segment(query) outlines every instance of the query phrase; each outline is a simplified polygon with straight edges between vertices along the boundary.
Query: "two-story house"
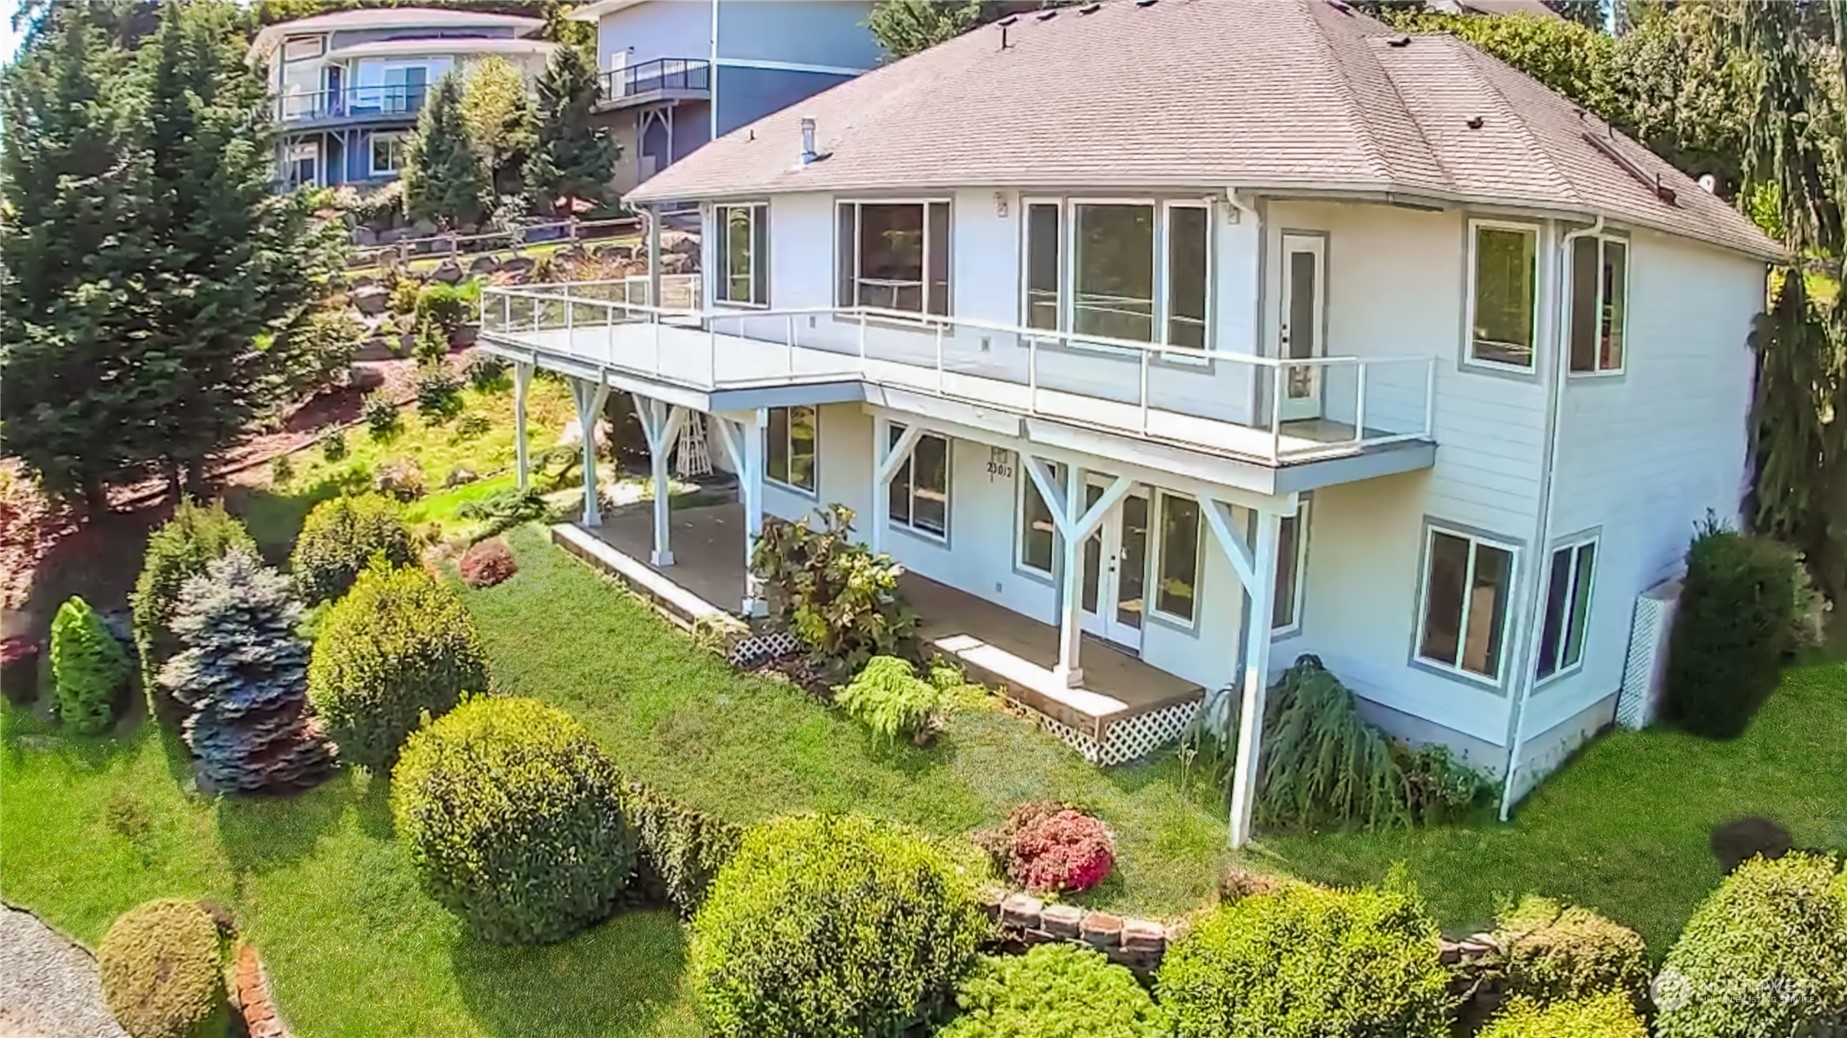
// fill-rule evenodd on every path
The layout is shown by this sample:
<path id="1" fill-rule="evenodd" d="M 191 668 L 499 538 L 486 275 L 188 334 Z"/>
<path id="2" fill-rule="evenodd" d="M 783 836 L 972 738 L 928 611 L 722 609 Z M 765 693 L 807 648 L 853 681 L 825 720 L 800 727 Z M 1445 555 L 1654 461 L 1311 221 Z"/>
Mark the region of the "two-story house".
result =
<path id="1" fill-rule="evenodd" d="M 1449 36 L 1406 36 L 1334 0 L 1116 0 L 1013 17 L 863 76 L 714 141 L 632 192 L 638 204 L 697 198 L 705 219 L 704 312 L 611 303 L 568 285 L 487 294 L 483 341 L 519 362 L 567 372 L 587 409 L 609 391 L 633 392 L 657 447 L 689 422 L 703 422 L 741 481 L 742 522 L 697 531 L 659 507 L 641 552 L 655 577 L 689 588 L 722 542 L 735 586 L 753 599 L 741 544 L 768 517 L 797 518 L 833 501 L 853 507 L 861 536 L 917 574 L 927 639 L 1008 686 L 1101 762 L 1132 756 L 1171 735 L 1202 687 L 1242 692 L 1234 839 L 1246 837 L 1264 691 L 1276 668 L 1311 652 L 1360 696 L 1366 714 L 1405 738 L 1443 742 L 1505 779 L 1508 803 L 1612 717 L 1637 595 L 1675 574 L 1697 519 L 1740 515 L 1753 365 L 1746 338 L 1779 250 L 1748 221 L 1662 160 L 1516 70 Z"/>
<path id="2" fill-rule="evenodd" d="M 266 66 L 275 118 L 280 128 L 277 160 L 278 178 L 283 187 L 388 181 L 397 177 L 405 138 L 414 127 L 430 87 L 445 74 L 490 56 L 505 58 L 532 78 L 541 71 L 557 44 L 530 38 L 545 25 L 541 19 L 464 10 L 394 7 L 330 13 L 266 26 L 253 39 L 248 60 Z"/>
<path id="3" fill-rule="evenodd" d="M 569 17 L 596 25 L 602 100 L 598 112 L 623 150 L 612 183 L 623 193 L 708 141 L 877 66 L 884 54 L 864 24 L 872 7 L 870 0 L 600 0 L 577 7 Z"/>

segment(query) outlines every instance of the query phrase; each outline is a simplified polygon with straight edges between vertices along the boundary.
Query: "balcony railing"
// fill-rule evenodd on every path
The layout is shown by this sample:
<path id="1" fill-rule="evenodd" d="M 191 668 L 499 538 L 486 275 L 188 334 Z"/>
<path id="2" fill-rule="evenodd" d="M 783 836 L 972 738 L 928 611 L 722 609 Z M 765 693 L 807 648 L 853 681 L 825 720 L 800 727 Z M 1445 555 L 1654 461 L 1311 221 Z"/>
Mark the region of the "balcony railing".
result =
<path id="1" fill-rule="evenodd" d="M 710 91 L 710 67 L 706 60 L 672 58 L 663 58 L 604 72 L 600 76 L 601 99 L 605 102 L 618 102 L 628 98 L 664 92 L 694 93 Z"/>
<path id="2" fill-rule="evenodd" d="M 1154 440 L 1281 464 L 1335 457 L 1398 443 L 1432 440 L 1437 365 L 1435 356 L 1280 359 L 1219 350 L 1161 345 L 869 306 L 778 309 L 699 309 L 698 277 L 662 279 L 666 306 L 649 305 L 646 279 L 484 289 L 480 328 L 485 341 L 546 359 L 706 391 L 856 380 L 891 390 L 919 392 Z"/>
<path id="3" fill-rule="evenodd" d="M 288 94 L 273 98 L 273 114 L 278 122 L 290 123 L 345 119 L 413 117 L 421 110 L 431 87 L 424 84 L 400 84 L 396 85 L 369 86 Z"/>

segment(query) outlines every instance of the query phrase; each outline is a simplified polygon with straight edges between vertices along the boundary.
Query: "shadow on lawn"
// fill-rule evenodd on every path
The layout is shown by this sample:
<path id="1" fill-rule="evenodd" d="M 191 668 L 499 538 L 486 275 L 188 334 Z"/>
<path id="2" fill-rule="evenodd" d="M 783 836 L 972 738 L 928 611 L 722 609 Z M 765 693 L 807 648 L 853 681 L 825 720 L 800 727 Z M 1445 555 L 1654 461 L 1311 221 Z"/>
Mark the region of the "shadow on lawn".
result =
<path id="1" fill-rule="evenodd" d="M 214 809 L 218 840 L 238 877 L 261 873 L 300 861 L 312 854 L 319 841 L 336 828 L 349 805 L 364 808 L 365 796 L 356 796 L 352 776 L 342 773 L 312 790 L 285 796 L 225 796 L 217 799 Z"/>

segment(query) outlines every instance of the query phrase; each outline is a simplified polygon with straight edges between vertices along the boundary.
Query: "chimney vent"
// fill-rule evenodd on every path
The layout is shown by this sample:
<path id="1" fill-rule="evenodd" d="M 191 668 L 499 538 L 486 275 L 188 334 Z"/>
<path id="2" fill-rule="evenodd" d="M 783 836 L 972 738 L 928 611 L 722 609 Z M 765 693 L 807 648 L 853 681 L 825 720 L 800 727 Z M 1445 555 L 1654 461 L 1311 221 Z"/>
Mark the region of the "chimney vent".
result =
<path id="1" fill-rule="evenodd" d="M 801 136 L 801 165 L 811 164 L 818 156 L 816 148 L 816 121 L 811 117 L 805 117 L 800 120 Z"/>

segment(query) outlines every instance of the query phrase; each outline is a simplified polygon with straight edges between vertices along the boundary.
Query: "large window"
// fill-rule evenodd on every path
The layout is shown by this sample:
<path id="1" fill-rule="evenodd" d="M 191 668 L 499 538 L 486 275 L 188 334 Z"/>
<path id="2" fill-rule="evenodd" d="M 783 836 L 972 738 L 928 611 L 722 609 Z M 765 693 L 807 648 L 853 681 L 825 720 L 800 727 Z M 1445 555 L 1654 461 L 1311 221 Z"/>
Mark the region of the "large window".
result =
<path id="1" fill-rule="evenodd" d="M 1550 563 L 1536 677 L 1543 679 L 1574 670 L 1582 663 L 1595 567 L 1596 541 L 1592 539 L 1559 548 L 1553 552 Z"/>
<path id="2" fill-rule="evenodd" d="M 375 177 L 395 175 L 401 168 L 405 147 L 404 135 L 395 133 L 374 133 L 370 141 L 369 175 Z"/>
<path id="3" fill-rule="evenodd" d="M 1029 200 L 1025 203 L 1024 268 L 1025 325 L 1032 328 L 1065 329 L 1081 335 L 1202 348 L 1207 344 L 1210 249 L 1210 210 L 1200 203 L 1136 201 L 1075 201 L 1067 203 Z M 1068 219 L 1070 236 L 1062 232 Z"/>
<path id="4" fill-rule="evenodd" d="M 1051 507 L 1024 469 L 1023 460 L 1018 478 L 1020 493 L 1019 564 L 1021 568 L 1049 576 L 1053 573 L 1057 542 L 1056 526 Z M 1051 478 L 1055 484 L 1061 484 L 1065 478 L 1065 468 L 1061 463 L 1051 463 Z"/>
<path id="5" fill-rule="evenodd" d="M 1571 277 L 1571 310 L 1569 352 L 1570 370 L 1575 373 L 1613 373 L 1622 371 L 1624 360 L 1624 329 L 1627 283 L 1627 243 L 1619 239 L 1590 236 L 1573 241 Z"/>
<path id="6" fill-rule="evenodd" d="M 767 207 L 761 203 L 717 206 L 714 211 L 717 250 L 717 275 L 714 280 L 714 295 L 719 302 L 767 307 L 769 299 L 769 260 Z"/>
<path id="7" fill-rule="evenodd" d="M 938 538 L 946 538 L 949 500 L 949 441 L 940 435 L 925 433 L 918 438 L 912 453 L 893 477 L 889 489 L 890 521 L 895 525 Z M 903 434 L 903 426 L 892 424 L 889 431 L 890 443 L 895 444 Z"/>
<path id="8" fill-rule="evenodd" d="M 1310 501 L 1305 498 L 1300 502 L 1296 515 L 1281 519 L 1278 541 L 1277 573 L 1274 588 L 1272 628 L 1275 635 L 1289 634 L 1300 630 L 1307 548 Z"/>
<path id="9" fill-rule="evenodd" d="M 292 186 L 297 186 L 317 184 L 319 180 L 319 146 L 310 142 L 292 144 L 288 150 L 290 181 Z"/>
<path id="10" fill-rule="evenodd" d="M 950 207 L 948 201 L 920 201 L 912 202 L 842 202 L 837 205 L 838 261 L 837 305 L 864 306 L 946 316 L 950 311 L 949 271 Z"/>
<path id="11" fill-rule="evenodd" d="M 1498 683 L 1502 673 L 1509 606 L 1514 587 L 1515 549 L 1469 534 L 1431 528 L 1425 548 L 1426 564 L 1417 645 L 1417 659 L 1442 668 L 1477 676 Z"/>
<path id="12" fill-rule="evenodd" d="M 1534 345 L 1536 337 L 1537 229 L 1531 226 L 1480 222 L 1471 224 L 1472 250 L 1470 273 L 1470 360 L 1529 369 L 1534 366 Z"/>
<path id="13" fill-rule="evenodd" d="M 1154 613 L 1190 625 L 1194 622 L 1199 581 L 1201 516 L 1198 502 L 1194 499 L 1161 492 L 1159 496 L 1159 542 L 1156 554 Z"/>
<path id="14" fill-rule="evenodd" d="M 812 494 L 816 489 L 816 469 L 817 415 L 814 408 L 806 406 L 769 408 L 766 435 L 767 478 L 775 483 Z"/>

